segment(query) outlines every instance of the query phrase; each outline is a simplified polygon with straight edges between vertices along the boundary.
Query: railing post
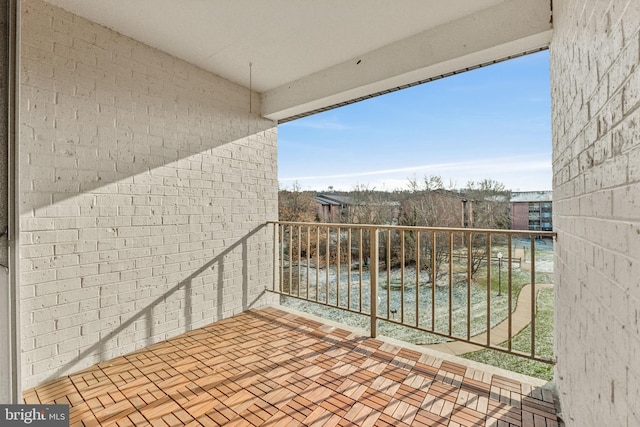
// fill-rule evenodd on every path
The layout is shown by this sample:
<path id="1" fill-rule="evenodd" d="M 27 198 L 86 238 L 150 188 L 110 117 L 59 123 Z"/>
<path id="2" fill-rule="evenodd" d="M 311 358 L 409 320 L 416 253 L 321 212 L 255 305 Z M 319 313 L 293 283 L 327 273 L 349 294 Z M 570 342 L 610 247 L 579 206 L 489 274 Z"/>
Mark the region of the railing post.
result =
<path id="1" fill-rule="evenodd" d="M 377 337 L 377 290 L 378 268 L 378 250 L 379 246 L 378 237 L 378 228 L 370 228 L 370 261 L 369 265 L 370 275 L 370 310 L 371 314 L 370 318 L 371 322 L 370 333 L 372 338 Z"/>
<path id="2" fill-rule="evenodd" d="M 531 234 L 530 238 L 531 274 L 531 321 L 530 325 L 531 329 L 531 356 L 535 358 L 536 352 L 536 309 L 537 303 L 536 296 L 537 298 L 536 287 L 536 267 L 535 246 L 535 242 L 536 236 Z"/>
<path id="3" fill-rule="evenodd" d="M 276 284 L 279 280 L 278 272 L 280 264 L 279 259 L 279 235 L 278 230 L 279 232 L 280 225 L 276 223 L 273 223 L 273 268 L 272 289 L 275 293 L 276 289 Z"/>

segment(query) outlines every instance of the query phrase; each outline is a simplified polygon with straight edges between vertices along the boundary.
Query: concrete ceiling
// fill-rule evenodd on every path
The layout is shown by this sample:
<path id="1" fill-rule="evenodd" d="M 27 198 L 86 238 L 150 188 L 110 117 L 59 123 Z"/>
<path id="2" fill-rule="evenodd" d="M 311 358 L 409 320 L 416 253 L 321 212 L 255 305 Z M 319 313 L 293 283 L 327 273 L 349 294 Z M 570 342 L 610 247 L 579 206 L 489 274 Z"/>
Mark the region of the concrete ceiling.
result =
<path id="1" fill-rule="evenodd" d="M 551 30 L 550 0 L 107 0 L 46 0 L 51 3 L 247 87 L 251 86 L 262 96 L 262 113 L 267 118 L 279 120 L 458 70 L 544 47 L 549 43 Z"/>

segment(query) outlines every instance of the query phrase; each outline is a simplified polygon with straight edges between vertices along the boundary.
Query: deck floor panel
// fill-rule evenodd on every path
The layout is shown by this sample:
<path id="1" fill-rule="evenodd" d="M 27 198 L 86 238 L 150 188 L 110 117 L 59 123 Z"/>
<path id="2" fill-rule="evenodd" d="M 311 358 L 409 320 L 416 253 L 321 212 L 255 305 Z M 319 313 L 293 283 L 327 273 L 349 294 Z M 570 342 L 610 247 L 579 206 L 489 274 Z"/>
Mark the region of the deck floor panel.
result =
<path id="1" fill-rule="evenodd" d="M 427 353 L 401 347 L 324 324 L 274 307 L 249 311 L 57 379 L 27 390 L 23 394 L 25 403 L 69 403 L 72 426 L 105 425 L 121 426 L 142 425 L 196 426 L 223 425 L 254 426 L 297 426 L 302 425 L 325 426 L 432 426 L 541 425 L 547 427 L 558 425 L 554 404 L 547 391 L 539 387 L 442 359 Z"/>

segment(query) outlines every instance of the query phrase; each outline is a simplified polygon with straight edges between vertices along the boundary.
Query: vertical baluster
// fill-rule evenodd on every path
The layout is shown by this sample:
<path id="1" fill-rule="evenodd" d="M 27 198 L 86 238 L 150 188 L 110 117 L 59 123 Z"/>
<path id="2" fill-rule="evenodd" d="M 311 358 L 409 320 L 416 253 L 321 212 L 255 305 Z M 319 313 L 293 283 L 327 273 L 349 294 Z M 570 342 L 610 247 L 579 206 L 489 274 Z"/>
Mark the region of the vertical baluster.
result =
<path id="1" fill-rule="evenodd" d="M 330 228 L 331 227 L 327 226 L 325 252 L 325 298 L 324 302 L 328 304 L 329 300 L 329 281 L 330 259 Z"/>
<path id="2" fill-rule="evenodd" d="M 387 312 L 386 316 L 388 320 L 390 317 L 390 311 L 391 307 L 390 302 L 391 275 L 390 265 L 391 263 L 391 229 L 387 229 L 386 232 L 387 239 L 386 240 L 386 258 L 385 265 L 386 269 L 387 289 Z"/>
<path id="3" fill-rule="evenodd" d="M 420 265 L 420 232 L 416 231 L 416 266 L 415 289 L 415 326 L 417 327 L 419 324 L 419 287 Z"/>
<path id="4" fill-rule="evenodd" d="M 512 349 L 512 322 L 513 318 L 512 313 L 512 234 L 509 234 L 508 237 L 508 350 L 511 351 Z"/>
<path id="5" fill-rule="evenodd" d="M 452 334 L 452 322 L 453 296 L 453 232 L 449 231 L 449 254 L 448 258 L 449 262 L 449 279 L 448 300 L 449 304 L 448 311 L 448 333 L 450 337 Z"/>
<path id="6" fill-rule="evenodd" d="M 284 240 L 285 230 L 284 232 L 285 225 L 279 225 L 280 234 L 278 238 L 279 240 L 279 246 L 278 250 L 280 261 L 280 273 L 278 283 L 279 281 L 279 292 L 281 293 L 283 292 L 284 270 Z"/>
<path id="7" fill-rule="evenodd" d="M 293 276 L 293 227 L 291 224 L 289 227 L 289 257 L 288 255 L 289 263 L 289 285 L 288 294 L 292 296 Z"/>
<path id="8" fill-rule="evenodd" d="M 467 235 L 467 308 L 467 340 L 469 340 L 471 336 L 471 285 L 472 265 L 473 261 L 472 256 L 472 233 L 468 232 Z"/>
<path id="9" fill-rule="evenodd" d="M 339 307 L 339 296 L 340 276 L 341 253 L 340 249 L 341 239 L 340 240 L 341 228 L 337 227 L 336 250 L 337 265 L 336 268 L 336 307 Z"/>
<path id="10" fill-rule="evenodd" d="M 310 263 L 311 259 L 310 256 L 311 242 L 310 244 L 311 236 L 311 230 L 310 226 L 307 226 L 306 231 L 306 244 L 307 242 L 306 251 L 306 299 L 310 299 L 309 294 L 310 271 Z"/>
<path id="11" fill-rule="evenodd" d="M 302 276 L 301 271 L 301 258 L 302 246 L 301 248 L 302 242 L 302 226 L 298 224 L 297 229 L 298 244 L 297 259 L 298 277 L 297 296 L 300 297 L 300 292 Z"/>
<path id="12" fill-rule="evenodd" d="M 371 333 L 371 337 L 374 338 L 377 336 L 377 286 L 378 264 L 378 230 L 371 227 L 370 232 L 370 263 L 369 267 L 370 275 L 370 307 Z"/>
<path id="13" fill-rule="evenodd" d="M 536 340 L 535 336 L 536 330 L 536 320 L 535 318 L 537 301 L 536 303 L 536 288 L 535 257 L 535 235 L 530 235 L 531 269 L 531 356 L 535 358 L 535 346 Z"/>
<path id="14" fill-rule="evenodd" d="M 352 290 L 351 281 L 351 275 L 352 255 L 351 251 L 352 239 L 352 229 L 353 228 L 349 227 L 348 232 L 348 238 L 347 245 L 348 249 L 347 260 L 348 269 L 347 288 L 348 286 L 347 293 L 347 307 L 351 310 L 351 288 Z"/>
<path id="15" fill-rule="evenodd" d="M 363 229 L 359 227 L 359 251 L 358 249 L 359 257 L 359 312 L 362 312 L 362 301 L 363 279 L 362 281 L 363 273 L 363 235 Z"/>
<path id="16" fill-rule="evenodd" d="M 487 347 L 491 345 L 491 267 L 492 269 L 491 260 L 492 256 L 491 249 L 492 248 L 491 243 L 492 234 L 490 232 L 486 232 L 486 242 L 487 264 L 487 279 L 486 302 L 487 324 L 486 340 L 487 339 L 486 343 Z"/>
<path id="17" fill-rule="evenodd" d="M 315 301 L 318 302 L 319 300 L 319 280 L 320 258 L 320 226 L 317 226 L 316 229 L 316 278 L 315 297 Z"/>
<path id="18" fill-rule="evenodd" d="M 436 232 L 432 230 L 432 239 L 431 246 L 432 244 L 431 259 L 431 330 L 434 331 L 435 329 L 435 300 L 436 296 L 435 292 L 436 286 L 436 254 L 437 256 L 436 247 Z"/>
<path id="19" fill-rule="evenodd" d="M 400 248 L 401 256 L 401 273 L 400 271 L 401 279 L 400 277 L 401 285 L 401 323 L 405 324 L 404 323 L 404 315 L 405 311 L 404 307 L 405 297 L 404 290 L 405 292 L 405 230 L 400 231 L 401 240 L 400 238 L 401 250 Z"/>

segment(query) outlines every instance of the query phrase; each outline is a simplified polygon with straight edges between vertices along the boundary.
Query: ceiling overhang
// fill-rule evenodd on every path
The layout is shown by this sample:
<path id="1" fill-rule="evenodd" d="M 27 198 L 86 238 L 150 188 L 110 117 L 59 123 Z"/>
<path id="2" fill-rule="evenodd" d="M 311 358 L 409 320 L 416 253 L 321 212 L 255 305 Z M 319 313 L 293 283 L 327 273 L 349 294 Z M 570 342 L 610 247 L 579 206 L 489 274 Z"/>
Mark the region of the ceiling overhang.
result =
<path id="1" fill-rule="evenodd" d="M 86 18 L 261 93 L 262 116 L 272 120 L 280 121 L 452 73 L 547 47 L 551 38 L 551 0 L 457 0 L 453 2 L 441 0 L 331 0 L 315 1 L 271 0 L 258 2 L 249 0 L 69 0 L 46 0 Z"/>
<path id="2" fill-rule="evenodd" d="M 263 94 L 262 112 L 265 117 L 278 120 L 316 110 L 353 99 L 360 98 L 429 79 L 547 47 L 551 39 L 550 11 L 540 7 L 540 2 L 548 6 L 548 1 L 516 0 L 505 2 L 477 13 L 423 32 L 364 54 L 272 90 Z"/>

